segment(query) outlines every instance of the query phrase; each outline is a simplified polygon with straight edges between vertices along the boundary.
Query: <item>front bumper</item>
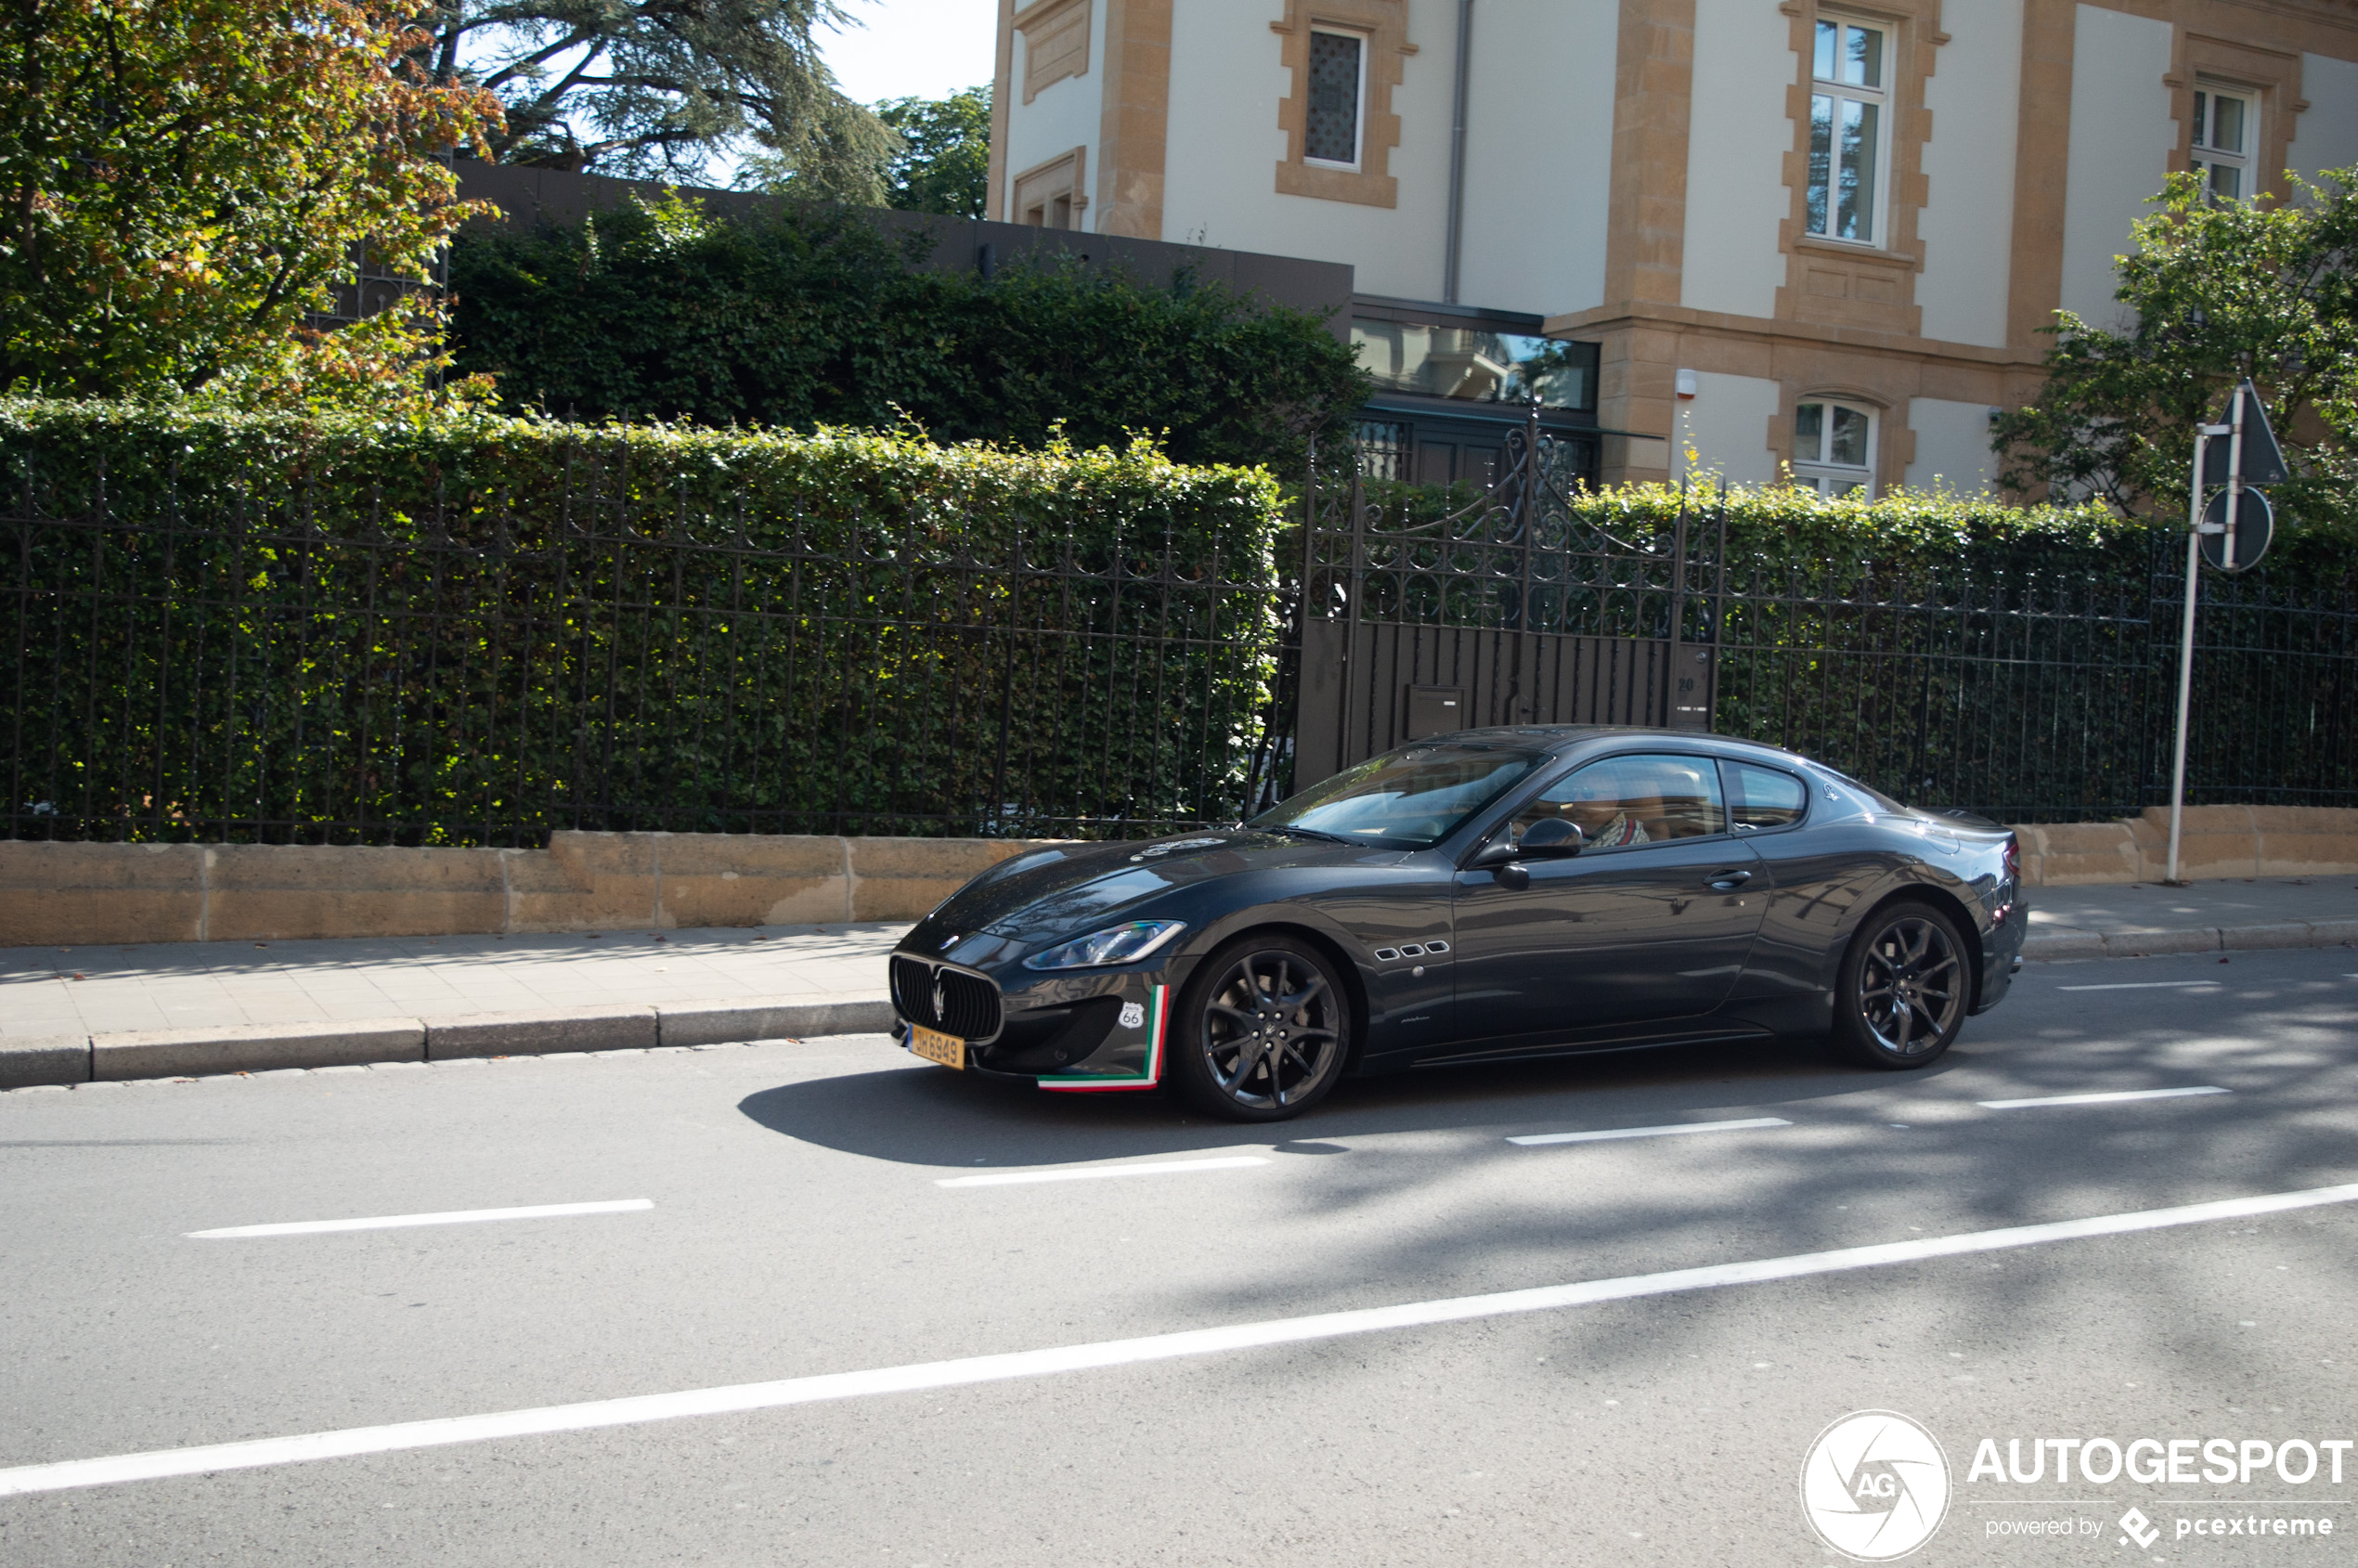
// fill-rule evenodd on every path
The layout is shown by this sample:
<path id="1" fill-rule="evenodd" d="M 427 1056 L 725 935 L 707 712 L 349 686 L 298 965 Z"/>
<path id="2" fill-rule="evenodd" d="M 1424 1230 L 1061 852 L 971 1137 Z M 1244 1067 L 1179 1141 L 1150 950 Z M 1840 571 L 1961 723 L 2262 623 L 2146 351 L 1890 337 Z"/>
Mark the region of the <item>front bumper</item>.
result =
<path id="1" fill-rule="evenodd" d="M 974 1006 L 952 1007 L 947 1020 L 935 1009 L 935 998 L 964 987 L 970 1004 L 976 981 L 991 988 L 989 1033 L 944 1030 L 965 1039 L 970 1068 L 988 1075 L 1031 1079 L 1043 1088 L 1065 1091 L 1153 1089 L 1162 1078 L 1172 989 L 1162 969 L 1107 970 L 1045 975 L 1024 971 L 1005 977 L 1015 984 L 1004 990 L 998 975 L 910 952 L 893 954 L 894 1038 L 907 1047 L 912 1024 L 945 1030 L 945 1021 L 973 1028 L 978 1019 Z M 938 976 L 946 981 L 939 991 L 929 983 Z"/>

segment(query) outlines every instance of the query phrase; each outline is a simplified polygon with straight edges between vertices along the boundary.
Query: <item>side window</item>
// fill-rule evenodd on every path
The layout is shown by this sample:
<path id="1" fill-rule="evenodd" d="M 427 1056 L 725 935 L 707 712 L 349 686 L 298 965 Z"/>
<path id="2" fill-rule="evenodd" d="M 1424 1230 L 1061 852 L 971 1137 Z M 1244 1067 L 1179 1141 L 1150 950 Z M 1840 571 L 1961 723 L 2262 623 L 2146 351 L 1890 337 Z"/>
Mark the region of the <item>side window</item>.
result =
<path id="1" fill-rule="evenodd" d="M 1730 819 L 1737 830 L 1765 830 L 1790 826 L 1801 821 L 1807 810 L 1807 787 L 1800 779 L 1780 771 L 1740 762 L 1722 763 L 1728 783 Z"/>
<path id="2" fill-rule="evenodd" d="M 1511 826 L 1517 839 L 1534 822 L 1556 816 L 1581 827 L 1591 852 L 1618 850 L 1650 843 L 1717 835 L 1726 831 L 1726 816 L 1717 771 L 1711 758 L 1673 756 L 1630 756 L 1607 758 L 1588 765 L 1549 785 L 1515 815 Z"/>

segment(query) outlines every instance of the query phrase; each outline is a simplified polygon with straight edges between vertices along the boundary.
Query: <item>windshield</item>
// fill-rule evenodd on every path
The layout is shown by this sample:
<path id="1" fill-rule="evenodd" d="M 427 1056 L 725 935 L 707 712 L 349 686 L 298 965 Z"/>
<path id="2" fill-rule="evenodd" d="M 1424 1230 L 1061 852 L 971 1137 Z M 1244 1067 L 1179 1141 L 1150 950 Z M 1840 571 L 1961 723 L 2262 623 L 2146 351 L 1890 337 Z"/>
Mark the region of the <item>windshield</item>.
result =
<path id="1" fill-rule="evenodd" d="M 1545 754 L 1478 745 L 1445 744 L 1411 747 L 1366 761 L 1284 801 L 1248 825 L 1275 832 L 1293 828 L 1354 841 L 1422 849 L 1439 841 L 1543 761 Z"/>

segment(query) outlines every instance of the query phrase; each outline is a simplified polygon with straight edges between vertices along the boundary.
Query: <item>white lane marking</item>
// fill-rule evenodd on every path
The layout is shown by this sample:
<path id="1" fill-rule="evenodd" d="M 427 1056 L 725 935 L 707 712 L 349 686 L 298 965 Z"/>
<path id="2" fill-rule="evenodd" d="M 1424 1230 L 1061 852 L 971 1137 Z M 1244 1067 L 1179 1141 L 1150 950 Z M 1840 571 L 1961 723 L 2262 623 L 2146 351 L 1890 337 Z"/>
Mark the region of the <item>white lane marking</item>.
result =
<path id="1" fill-rule="evenodd" d="M 654 1206 L 649 1199 L 628 1199 L 351 1219 L 298 1222 L 219 1228 L 186 1233 L 190 1238 L 244 1238 L 569 1216 L 651 1210 Z"/>
<path id="2" fill-rule="evenodd" d="M 996 1173 L 941 1179 L 936 1185 L 945 1187 L 975 1187 L 1177 1173 L 1241 1168 L 1268 1164 L 1268 1160 L 1260 1157 L 1240 1156 L 1017 1173 Z"/>
<path id="3" fill-rule="evenodd" d="M 0 1497 L 432 1447 L 493 1439 L 579 1431 L 1076 1372 L 1675 1293 L 1854 1271 L 2061 1241 L 2116 1236 L 2358 1201 L 2358 1184 L 2311 1189 L 1591 1281 L 899 1367 L 227 1444 L 0 1469 Z"/>
<path id="4" fill-rule="evenodd" d="M 1513 1136 L 1505 1140 L 1511 1144 L 1528 1147 L 1791 1126 L 1791 1121 L 1774 1117 L 1705 1122 Z"/>
<path id="5" fill-rule="evenodd" d="M 2054 1096 L 1980 1101 L 1976 1103 L 1985 1108 L 2015 1108 L 2135 1101 L 2230 1094 L 2230 1090 L 2217 1086 L 2193 1086 L 2169 1089 L 2096 1093 Z"/>
<path id="6" fill-rule="evenodd" d="M 2175 980 L 2152 982 L 2123 982 L 2101 984 L 2058 986 L 2057 990 L 2068 991 L 2094 991 L 2133 989 L 2164 989 L 2219 988 L 2223 983 L 2216 980 Z"/>

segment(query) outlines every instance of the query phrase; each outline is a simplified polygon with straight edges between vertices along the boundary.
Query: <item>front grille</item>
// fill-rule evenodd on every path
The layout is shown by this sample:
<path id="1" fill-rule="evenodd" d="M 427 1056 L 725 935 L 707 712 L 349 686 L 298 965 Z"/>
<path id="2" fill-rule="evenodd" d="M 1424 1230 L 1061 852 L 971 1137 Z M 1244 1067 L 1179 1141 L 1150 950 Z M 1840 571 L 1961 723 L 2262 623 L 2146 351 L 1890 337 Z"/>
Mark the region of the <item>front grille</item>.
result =
<path id="1" fill-rule="evenodd" d="M 893 955 L 889 968 L 891 993 L 896 1009 L 904 1019 L 970 1041 L 989 1041 L 1000 1031 L 1002 1014 L 999 989 L 988 978 L 901 955 Z M 938 988 L 941 1004 L 935 1004 Z"/>

